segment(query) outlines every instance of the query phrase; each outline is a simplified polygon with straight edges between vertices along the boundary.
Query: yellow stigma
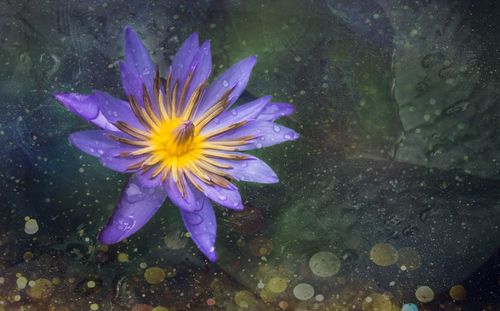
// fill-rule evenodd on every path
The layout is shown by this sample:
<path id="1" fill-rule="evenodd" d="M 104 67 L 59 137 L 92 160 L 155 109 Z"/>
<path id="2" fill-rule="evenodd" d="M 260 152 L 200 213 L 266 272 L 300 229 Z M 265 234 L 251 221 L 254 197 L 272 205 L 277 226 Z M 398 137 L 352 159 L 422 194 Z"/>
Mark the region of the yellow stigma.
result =
<path id="1" fill-rule="evenodd" d="M 158 128 L 152 131 L 149 140 L 150 147 L 152 148 L 151 153 L 154 157 L 159 157 L 163 163 L 168 162 L 167 167 L 171 167 L 171 163 L 175 162 L 178 167 L 184 167 L 190 162 L 194 162 L 201 156 L 203 138 L 195 134 L 194 124 L 188 120 L 183 120 L 179 118 L 174 118 L 163 121 L 159 124 Z"/>

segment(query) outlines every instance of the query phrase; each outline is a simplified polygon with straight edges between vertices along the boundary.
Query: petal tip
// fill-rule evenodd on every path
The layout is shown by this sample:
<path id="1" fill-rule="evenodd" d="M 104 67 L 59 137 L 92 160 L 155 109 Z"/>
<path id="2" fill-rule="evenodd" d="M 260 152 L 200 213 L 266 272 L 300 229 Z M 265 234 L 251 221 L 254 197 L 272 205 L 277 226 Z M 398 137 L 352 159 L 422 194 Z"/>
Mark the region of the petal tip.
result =
<path id="1" fill-rule="evenodd" d="M 124 239 L 125 238 L 121 238 L 121 232 L 119 232 L 110 227 L 105 227 L 107 228 L 102 229 L 98 236 L 98 239 L 101 244 L 108 245 L 116 244 L 117 243 Z"/>

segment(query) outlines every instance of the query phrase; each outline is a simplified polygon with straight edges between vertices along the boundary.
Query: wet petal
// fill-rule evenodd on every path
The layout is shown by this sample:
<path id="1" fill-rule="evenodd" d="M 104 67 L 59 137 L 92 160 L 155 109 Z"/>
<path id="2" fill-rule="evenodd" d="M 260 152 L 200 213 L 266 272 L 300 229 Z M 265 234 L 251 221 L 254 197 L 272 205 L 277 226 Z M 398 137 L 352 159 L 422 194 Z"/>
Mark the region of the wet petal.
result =
<path id="1" fill-rule="evenodd" d="M 169 198 L 172 202 L 174 204 L 181 209 L 189 212 L 193 212 L 201 209 L 203 204 L 203 200 L 200 200 L 199 192 L 194 189 L 190 182 L 186 181 L 186 179 L 182 176 L 181 182 L 184 186 L 186 192 L 184 198 L 181 194 L 173 178 L 168 177 L 165 183 L 165 188 L 167 192 Z"/>
<path id="2" fill-rule="evenodd" d="M 157 165 L 156 165 L 151 168 L 145 172 L 138 172 L 136 173 L 138 180 L 139 183 L 143 186 L 147 188 L 151 188 L 156 187 L 161 185 L 161 174 L 158 175 L 153 178 L 152 175 L 157 167 Z"/>
<path id="3" fill-rule="evenodd" d="M 112 96 L 107 93 L 98 91 L 95 91 L 91 94 L 63 93 L 55 94 L 55 98 L 68 109 L 75 114 L 92 123 L 104 129 L 115 131 L 118 129 L 111 123 L 113 123 L 119 120 L 124 121 L 134 127 L 141 129 L 143 129 L 142 125 L 141 125 L 133 114 L 128 103 Z"/>
<path id="4" fill-rule="evenodd" d="M 294 106 L 290 104 L 286 103 L 269 103 L 269 104 L 265 106 L 257 117 L 257 120 L 268 121 L 273 121 L 281 117 L 291 115 L 294 111 Z"/>
<path id="5" fill-rule="evenodd" d="M 226 133 L 215 137 L 210 140 L 234 140 L 240 137 L 252 135 L 257 137 L 249 143 L 240 147 L 239 150 L 246 150 L 257 149 L 281 143 L 283 142 L 295 140 L 299 138 L 299 134 L 293 130 L 279 124 L 268 121 L 252 121 L 240 128 L 229 131 Z"/>
<path id="6" fill-rule="evenodd" d="M 147 86 L 148 90 L 152 90 L 154 78 L 156 70 L 148 52 L 139 37 L 131 27 L 127 26 L 124 31 L 125 47 L 125 60 L 120 65 L 123 84 L 127 96 L 134 95 L 142 103 L 142 83 Z"/>
<path id="7" fill-rule="evenodd" d="M 113 170 L 120 172 L 128 172 L 127 168 L 131 165 L 143 160 L 146 156 L 130 157 L 121 157 L 119 156 L 121 152 L 137 150 L 137 148 L 119 143 L 109 137 L 110 132 L 102 130 L 89 130 L 72 133 L 69 138 L 70 143 L 82 151 L 88 154 L 99 158 L 102 165 Z M 125 137 L 125 134 L 121 134 L 120 132 L 114 132 L 111 134 Z"/>
<path id="8" fill-rule="evenodd" d="M 121 157 L 120 153 L 127 151 L 132 151 L 137 149 L 132 147 L 131 147 L 123 147 L 113 148 L 106 150 L 103 155 L 100 156 L 99 159 L 102 165 L 108 168 L 118 172 L 133 172 L 137 170 L 128 170 L 129 167 L 146 159 L 148 156 L 144 155 L 132 157 Z"/>
<path id="9" fill-rule="evenodd" d="M 119 147 L 120 143 L 117 142 L 109 137 L 109 132 L 102 130 L 87 130 L 85 131 L 75 132 L 69 135 L 69 139 L 70 143 L 82 151 L 92 156 L 99 157 L 103 155 L 105 151 L 115 148 Z"/>
<path id="10" fill-rule="evenodd" d="M 240 194 L 236 186 L 230 183 L 229 185 L 229 189 L 225 188 L 215 185 L 209 185 L 200 180 L 196 176 L 192 175 L 192 177 L 202 189 L 204 194 L 211 200 L 224 207 L 235 210 L 243 210 L 243 205 Z"/>
<path id="11" fill-rule="evenodd" d="M 200 47 L 191 64 L 189 69 L 193 71 L 193 77 L 190 84 L 185 97 L 185 103 L 181 103 L 184 105 L 191 96 L 194 90 L 201 84 L 207 81 L 210 75 L 212 65 L 211 61 L 211 57 L 210 42 L 206 40 Z"/>
<path id="12" fill-rule="evenodd" d="M 233 160 L 217 159 L 218 162 L 231 166 L 233 168 L 223 170 L 232 176 L 237 180 L 249 182 L 264 183 L 276 183 L 279 181 L 277 176 L 275 172 L 263 161 L 257 158 L 247 154 L 244 154 L 250 159 L 246 160 Z"/>
<path id="13" fill-rule="evenodd" d="M 265 96 L 227 111 L 222 113 L 212 121 L 203 128 L 202 134 L 222 128 L 241 121 L 248 121 L 256 119 L 267 104 L 270 100 L 272 96 Z"/>
<path id="14" fill-rule="evenodd" d="M 191 212 L 179 208 L 181 216 L 186 228 L 191 235 L 192 239 L 198 247 L 211 262 L 215 262 L 217 258 L 217 254 L 215 250 L 216 232 L 216 217 L 212 205 L 206 197 L 194 188 L 196 198 L 200 200 L 200 207 L 197 211 Z"/>
<path id="15" fill-rule="evenodd" d="M 166 193 L 162 187 L 150 188 L 145 188 L 138 182 L 136 177 L 131 177 L 123 191 L 119 202 L 106 226 L 104 227 L 99 236 L 99 242 L 107 245 L 117 243 L 130 236 L 136 232 L 146 224 L 151 218 L 163 203 L 166 197 Z"/>
<path id="16" fill-rule="evenodd" d="M 193 33 L 184 41 L 174 57 L 171 67 L 172 79 L 172 87 L 175 82 L 183 83 L 186 79 L 188 72 L 191 67 L 193 60 L 199 51 L 199 41 L 197 33 Z"/>
<path id="17" fill-rule="evenodd" d="M 245 89 L 256 61 L 256 56 L 251 56 L 240 61 L 232 66 L 216 79 L 207 89 L 201 100 L 197 111 L 195 117 L 201 116 L 208 109 L 212 106 L 231 88 L 235 87 L 229 97 L 229 106 L 234 103 Z"/>

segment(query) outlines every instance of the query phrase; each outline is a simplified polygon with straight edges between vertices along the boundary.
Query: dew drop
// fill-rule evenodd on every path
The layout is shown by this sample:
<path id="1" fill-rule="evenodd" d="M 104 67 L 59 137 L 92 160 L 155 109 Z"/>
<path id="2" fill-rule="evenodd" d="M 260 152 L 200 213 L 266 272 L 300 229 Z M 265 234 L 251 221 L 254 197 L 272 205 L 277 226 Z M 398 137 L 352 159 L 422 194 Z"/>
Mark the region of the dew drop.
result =
<path id="1" fill-rule="evenodd" d="M 227 200 L 227 197 L 223 195 L 219 195 L 219 199 L 223 201 Z"/>
<path id="2" fill-rule="evenodd" d="M 264 146 L 260 143 L 257 143 L 256 146 L 259 150 L 261 148 Z"/>
<path id="3" fill-rule="evenodd" d="M 229 82 L 227 80 L 223 80 L 222 83 L 224 87 L 228 87 L 229 86 Z"/>
<path id="4" fill-rule="evenodd" d="M 292 137 L 288 134 L 285 134 L 284 137 L 286 140 L 290 140 L 291 138 Z"/>
<path id="5" fill-rule="evenodd" d="M 277 133 L 279 133 L 281 129 L 280 126 L 275 124 L 273 127 L 274 131 Z"/>
<path id="6" fill-rule="evenodd" d="M 238 112 L 236 109 L 232 109 L 234 110 L 231 110 L 231 114 L 234 116 L 235 116 L 239 113 Z"/>

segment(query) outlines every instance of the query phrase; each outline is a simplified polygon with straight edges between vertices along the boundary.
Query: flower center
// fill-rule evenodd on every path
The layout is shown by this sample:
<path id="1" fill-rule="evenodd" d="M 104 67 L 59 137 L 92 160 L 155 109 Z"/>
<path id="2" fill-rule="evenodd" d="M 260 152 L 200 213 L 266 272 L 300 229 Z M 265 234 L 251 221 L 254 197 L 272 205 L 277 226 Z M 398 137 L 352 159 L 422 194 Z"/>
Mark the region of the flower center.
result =
<path id="1" fill-rule="evenodd" d="M 174 160 L 177 165 L 181 167 L 186 163 L 197 159 L 201 152 L 201 144 L 203 140 L 197 135 L 195 135 L 195 127 L 192 121 L 188 120 L 183 120 L 179 118 L 176 118 L 163 121 L 157 130 L 152 130 L 149 142 L 151 147 L 153 147 L 152 156 L 157 156 L 161 158 L 161 162 L 166 162 L 170 164 Z"/>

